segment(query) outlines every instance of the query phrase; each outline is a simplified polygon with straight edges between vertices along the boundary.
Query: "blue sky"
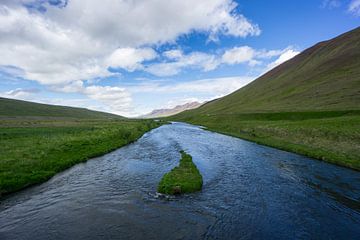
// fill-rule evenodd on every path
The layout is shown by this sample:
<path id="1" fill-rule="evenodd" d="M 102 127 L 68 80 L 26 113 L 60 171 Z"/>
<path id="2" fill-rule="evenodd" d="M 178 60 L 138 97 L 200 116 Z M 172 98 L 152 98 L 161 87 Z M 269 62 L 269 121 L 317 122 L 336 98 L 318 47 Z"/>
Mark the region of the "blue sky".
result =
<path id="1" fill-rule="evenodd" d="M 154 0 L 121 1 L 115 0 L 96 1 L 64 0 L 38 1 L 30 0 L 1 0 L 0 6 L 0 96 L 53 104 L 76 106 L 115 113 L 127 116 L 138 116 L 157 108 L 171 107 L 193 101 L 202 102 L 226 95 L 245 85 L 272 68 L 293 57 L 300 52 L 318 42 L 335 37 L 360 25 L 360 0 L 306 0 L 300 1 L 278 0 L 271 1 L 249 0 L 200 0 L 196 1 Z"/>

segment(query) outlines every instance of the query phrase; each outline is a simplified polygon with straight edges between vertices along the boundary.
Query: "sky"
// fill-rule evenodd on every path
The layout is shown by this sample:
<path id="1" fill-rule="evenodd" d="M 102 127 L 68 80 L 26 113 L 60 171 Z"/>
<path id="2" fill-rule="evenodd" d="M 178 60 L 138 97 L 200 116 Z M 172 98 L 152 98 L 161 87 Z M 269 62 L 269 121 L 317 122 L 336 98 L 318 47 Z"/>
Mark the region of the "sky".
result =
<path id="1" fill-rule="evenodd" d="M 258 0 L 104 0 L 0 0 L 0 97 L 4 97 L 52 104 L 81 107 L 114 113 L 128 117 L 136 117 L 160 108 L 168 108 L 194 101 L 203 102 L 224 96 L 244 86 L 278 65 L 318 42 L 330 39 L 338 35 L 360 26 L 360 0 L 274 0 L 270 1 Z"/>

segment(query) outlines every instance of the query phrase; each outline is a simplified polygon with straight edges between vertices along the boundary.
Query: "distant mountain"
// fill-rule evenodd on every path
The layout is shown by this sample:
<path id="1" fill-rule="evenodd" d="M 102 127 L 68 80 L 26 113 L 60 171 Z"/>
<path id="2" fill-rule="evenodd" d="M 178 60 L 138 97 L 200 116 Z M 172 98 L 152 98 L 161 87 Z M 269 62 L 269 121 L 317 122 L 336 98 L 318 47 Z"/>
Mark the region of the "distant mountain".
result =
<path id="1" fill-rule="evenodd" d="M 194 109 L 199 107 L 203 104 L 202 103 L 196 102 L 192 102 L 181 105 L 177 105 L 177 106 L 173 108 L 163 109 L 158 109 L 154 110 L 150 113 L 142 116 L 142 118 L 149 118 L 164 117 L 171 116 L 177 114 L 186 110 Z"/>
<path id="2" fill-rule="evenodd" d="M 53 117 L 68 118 L 91 119 L 96 119 L 123 118 L 123 117 L 113 114 L 96 111 L 90 110 L 83 108 L 79 108 L 63 106 L 43 104 L 25 101 L 5 98 L 0 98 L 0 117 Z"/>
<path id="3" fill-rule="evenodd" d="M 183 117 L 196 117 L 202 114 L 213 114 L 217 115 L 261 112 L 302 111 L 345 110 L 353 110 L 360 109 L 360 27 L 328 41 L 321 42 L 308 49 L 286 62 L 278 66 L 244 87 L 225 97 L 209 102 L 194 110 L 184 112 L 179 115 L 179 119 Z"/>

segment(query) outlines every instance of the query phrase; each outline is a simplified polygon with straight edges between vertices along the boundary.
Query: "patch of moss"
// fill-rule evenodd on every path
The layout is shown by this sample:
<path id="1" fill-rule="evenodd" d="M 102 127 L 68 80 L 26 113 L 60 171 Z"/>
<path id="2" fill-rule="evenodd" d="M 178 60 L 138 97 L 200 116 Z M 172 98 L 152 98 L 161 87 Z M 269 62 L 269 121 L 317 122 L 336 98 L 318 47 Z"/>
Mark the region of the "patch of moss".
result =
<path id="1" fill-rule="evenodd" d="M 175 167 L 169 172 L 164 175 L 160 182 L 158 186 L 158 192 L 161 193 L 174 195 L 175 194 L 190 193 L 195 192 L 201 190 L 203 182 L 202 177 L 199 171 L 196 166 L 193 162 L 191 156 L 183 151 L 180 151 L 182 158 L 181 158 L 179 166 Z"/>

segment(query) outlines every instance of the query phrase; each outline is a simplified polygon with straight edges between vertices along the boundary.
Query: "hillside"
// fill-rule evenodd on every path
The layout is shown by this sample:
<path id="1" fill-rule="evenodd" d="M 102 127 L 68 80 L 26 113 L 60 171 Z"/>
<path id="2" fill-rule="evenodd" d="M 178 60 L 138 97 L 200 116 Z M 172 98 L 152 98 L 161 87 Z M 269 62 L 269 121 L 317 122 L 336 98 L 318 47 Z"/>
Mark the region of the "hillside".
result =
<path id="1" fill-rule="evenodd" d="M 94 119 L 123 118 L 120 116 L 113 114 L 90 110 L 83 108 L 67 107 L 65 106 L 49 105 L 19 100 L 4 98 L 0 98 L 0 117 L 52 117 L 88 119 Z"/>
<path id="2" fill-rule="evenodd" d="M 360 50 L 360 27 L 336 38 L 319 43 L 301 53 L 292 59 L 273 69 L 246 86 L 227 96 L 207 103 L 196 109 L 183 112 L 170 118 L 171 120 L 188 122 L 205 126 L 212 130 L 257 142 L 263 144 L 302 154 L 344 166 L 360 170 Z"/>
<path id="3" fill-rule="evenodd" d="M 145 118 L 151 118 L 164 117 L 171 116 L 177 114 L 186 110 L 189 110 L 197 108 L 202 105 L 202 103 L 196 102 L 192 102 L 181 105 L 177 105 L 176 107 L 172 108 L 156 109 L 149 113 L 140 117 Z"/>
<path id="4" fill-rule="evenodd" d="M 195 114 L 207 113 L 205 114 L 219 114 L 252 112 L 293 111 L 340 110 L 356 109 L 360 109 L 360 27 L 354 30 L 328 41 L 321 42 L 306 50 L 292 59 L 282 64 L 270 71 L 251 83 L 228 96 L 222 98 L 208 103 L 192 112 Z"/>

